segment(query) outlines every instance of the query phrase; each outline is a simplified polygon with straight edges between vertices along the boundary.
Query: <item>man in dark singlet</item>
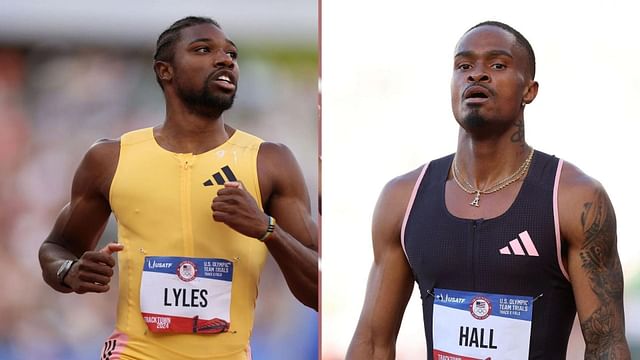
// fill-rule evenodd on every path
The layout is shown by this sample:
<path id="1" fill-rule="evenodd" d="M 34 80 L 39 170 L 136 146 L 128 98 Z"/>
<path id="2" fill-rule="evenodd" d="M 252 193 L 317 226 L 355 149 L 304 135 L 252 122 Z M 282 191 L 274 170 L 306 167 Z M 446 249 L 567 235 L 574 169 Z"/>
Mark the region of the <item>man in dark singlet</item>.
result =
<path id="1" fill-rule="evenodd" d="M 535 57 L 529 42 L 516 30 L 500 22 L 484 22 L 469 29 L 457 43 L 451 87 L 452 110 L 460 128 L 456 153 L 429 163 L 388 183 L 377 204 L 373 221 L 374 259 L 362 313 L 346 359 L 395 359 L 395 343 L 414 280 L 418 283 L 422 299 L 428 359 L 565 359 L 570 328 L 577 311 L 586 344 L 585 359 L 630 359 L 624 331 L 623 278 L 616 243 L 616 222 L 613 207 L 602 185 L 571 164 L 533 149 L 524 139 L 524 108 L 537 96 L 538 84 L 535 80 Z"/>

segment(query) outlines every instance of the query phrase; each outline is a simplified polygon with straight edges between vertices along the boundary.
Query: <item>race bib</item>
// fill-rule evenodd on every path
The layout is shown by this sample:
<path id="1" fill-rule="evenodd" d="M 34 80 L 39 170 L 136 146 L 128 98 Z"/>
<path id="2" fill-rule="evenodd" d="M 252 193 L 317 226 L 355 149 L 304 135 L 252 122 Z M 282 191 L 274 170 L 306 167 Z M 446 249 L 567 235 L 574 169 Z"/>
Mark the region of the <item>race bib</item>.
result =
<path id="1" fill-rule="evenodd" d="M 433 355 L 435 360 L 483 360 L 528 359 L 533 305 L 533 297 L 480 293 L 476 293 L 435 288 L 434 292 L 433 323 Z"/>
<path id="2" fill-rule="evenodd" d="M 214 334 L 228 331 L 230 323 L 230 311 L 233 264 L 230 260 L 210 258 L 164 257 L 146 256 L 141 280 L 140 297 L 140 304 L 142 316 L 150 331 L 161 333 L 205 333 Z"/>

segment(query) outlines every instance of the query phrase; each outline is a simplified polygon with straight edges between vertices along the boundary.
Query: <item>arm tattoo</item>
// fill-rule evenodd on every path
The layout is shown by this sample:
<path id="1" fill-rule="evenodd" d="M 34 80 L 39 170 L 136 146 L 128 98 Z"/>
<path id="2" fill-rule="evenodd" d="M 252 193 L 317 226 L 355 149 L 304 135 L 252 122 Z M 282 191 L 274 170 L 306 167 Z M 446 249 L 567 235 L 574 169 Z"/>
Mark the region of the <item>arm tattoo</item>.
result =
<path id="1" fill-rule="evenodd" d="M 603 190 L 598 190 L 593 202 L 588 202 L 584 204 L 581 220 L 584 234 L 584 242 L 579 254 L 583 268 L 589 279 L 592 290 L 599 300 L 599 306 L 588 318 L 581 322 L 582 329 L 586 344 L 586 350 L 585 359 L 618 359 L 620 354 L 626 354 L 626 341 L 624 335 L 623 300 L 623 280 L 621 267 L 616 248 L 616 221 L 612 206 Z"/>

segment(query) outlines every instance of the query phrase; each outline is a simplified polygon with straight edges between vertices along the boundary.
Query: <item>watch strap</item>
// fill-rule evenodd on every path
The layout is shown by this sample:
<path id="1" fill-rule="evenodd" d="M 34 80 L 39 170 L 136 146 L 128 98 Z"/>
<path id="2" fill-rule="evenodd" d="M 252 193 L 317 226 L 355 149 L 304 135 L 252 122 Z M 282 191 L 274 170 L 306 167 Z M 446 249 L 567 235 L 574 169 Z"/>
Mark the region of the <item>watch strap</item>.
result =
<path id="1" fill-rule="evenodd" d="M 65 260 L 58 270 L 56 276 L 57 274 L 57 279 L 60 285 L 67 287 L 69 286 L 64 283 L 64 280 L 66 276 L 69 272 L 73 265 L 74 264 L 79 260 L 76 259 L 72 260 L 70 259 L 66 260 Z"/>

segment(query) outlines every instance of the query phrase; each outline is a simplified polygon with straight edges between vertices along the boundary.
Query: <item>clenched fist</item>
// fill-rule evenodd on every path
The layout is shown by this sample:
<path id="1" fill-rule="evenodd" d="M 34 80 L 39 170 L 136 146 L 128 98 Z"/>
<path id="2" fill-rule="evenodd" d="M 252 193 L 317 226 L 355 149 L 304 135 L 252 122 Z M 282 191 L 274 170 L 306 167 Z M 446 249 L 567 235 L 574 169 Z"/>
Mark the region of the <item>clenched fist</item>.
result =
<path id="1" fill-rule="evenodd" d="M 211 206 L 213 213 L 213 220 L 224 223 L 233 229 L 244 235 L 258 239 L 264 235 L 269 223 L 269 218 L 258 206 L 255 200 L 250 193 L 246 191 L 240 182 L 226 182 L 223 188 L 218 191 L 216 196 L 213 200 Z"/>
<path id="2" fill-rule="evenodd" d="M 114 273 L 113 268 L 115 264 L 115 260 L 111 255 L 116 252 L 122 251 L 124 248 L 123 244 L 111 243 L 98 251 L 86 251 L 73 265 L 64 279 L 64 283 L 68 286 L 75 292 L 79 294 L 90 292 L 102 293 L 109 290 L 109 283 Z"/>

